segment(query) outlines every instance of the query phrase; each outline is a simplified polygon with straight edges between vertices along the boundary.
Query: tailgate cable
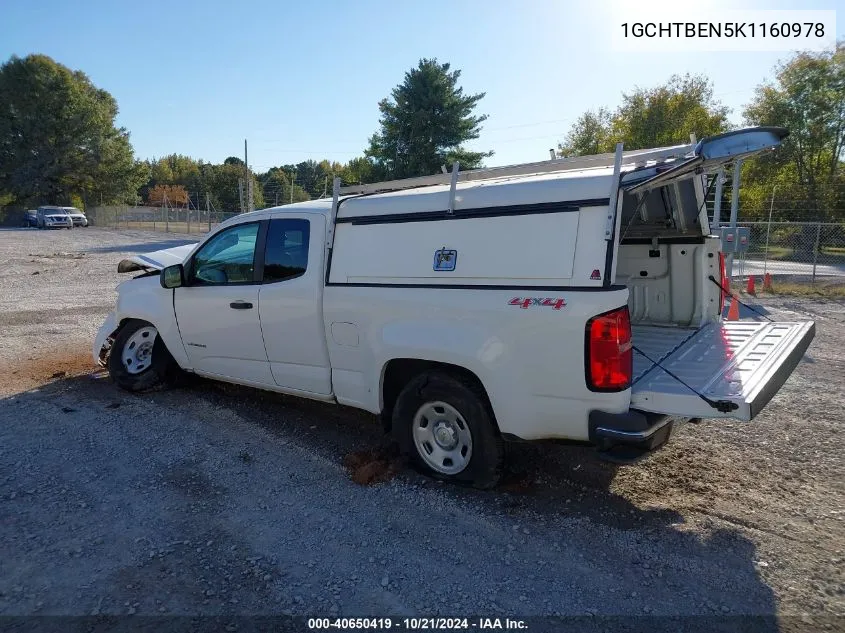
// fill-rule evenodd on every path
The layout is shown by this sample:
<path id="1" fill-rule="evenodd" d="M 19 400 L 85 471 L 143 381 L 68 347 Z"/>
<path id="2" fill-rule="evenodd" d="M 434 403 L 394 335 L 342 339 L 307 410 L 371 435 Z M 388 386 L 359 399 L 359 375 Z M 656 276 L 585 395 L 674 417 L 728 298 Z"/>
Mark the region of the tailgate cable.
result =
<path id="1" fill-rule="evenodd" d="M 739 408 L 738 404 L 732 401 L 726 400 L 712 400 L 691 386 L 675 374 L 664 367 L 658 362 L 651 358 L 636 346 L 632 344 L 632 349 L 643 356 L 655 366 L 661 369 L 670 376 L 694 393 L 711 407 L 722 413 L 729 413 Z"/>
<path id="2" fill-rule="evenodd" d="M 774 322 L 774 320 L 765 314 L 761 312 L 739 299 L 740 298 L 728 290 L 711 275 L 710 275 L 708 279 L 718 286 L 726 296 L 730 296 L 746 308 L 771 322 Z"/>

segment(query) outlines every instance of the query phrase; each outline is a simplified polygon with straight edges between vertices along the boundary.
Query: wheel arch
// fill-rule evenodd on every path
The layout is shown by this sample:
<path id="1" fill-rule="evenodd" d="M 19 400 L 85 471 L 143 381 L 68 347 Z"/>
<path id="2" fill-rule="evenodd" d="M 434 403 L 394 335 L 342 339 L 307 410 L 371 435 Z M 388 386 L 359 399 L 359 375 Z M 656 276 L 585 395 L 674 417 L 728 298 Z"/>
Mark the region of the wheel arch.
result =
<path id="1" fill-rule="evenodd" d="M 165 332 L 156 321 L 143 316 L 131 315 L 121 315 L 117 326 L 108 337 L 113 340 L 127 324 L 133 321 L 141 321 L 148 323 L 156 329 L 162 342 L 170 354 L 182 369 L 189 369 L 188 360 L 187 356 L 184 352 L 184 348 L 177 329 L 177 339 L 173 341 L 173 336 L 172 332 Z"/>
<path id="2" fill-rule="evenodd" d="M 191 370 L 191 365 L 180 334 L 173 304 L 173 290 L 166 290 L 161 287 L 157 276 L 135 278 L 120 285 L 115 315 L 116 322 L 122 327 L 131 318 L 145 321 L 156 327 L 163 342 L 173 358 L 182 369 Z"/>
<path id="3" fill-rule="evenodd" d="M 389 360 L 383 364 L 380 379 L 380 418 L 386 433 L 391 430 L 393 410 L 399 395 L 403 388 L 414 378 L 425 372 L 438 371 L 462 380 L 477 390 L 489 412 L 494 424 L 498 430 L 494 408 L 491 401 L 486 387 L 477 373 L 461 365 L 436 360 L 406 357 L 398 357 Z"/>

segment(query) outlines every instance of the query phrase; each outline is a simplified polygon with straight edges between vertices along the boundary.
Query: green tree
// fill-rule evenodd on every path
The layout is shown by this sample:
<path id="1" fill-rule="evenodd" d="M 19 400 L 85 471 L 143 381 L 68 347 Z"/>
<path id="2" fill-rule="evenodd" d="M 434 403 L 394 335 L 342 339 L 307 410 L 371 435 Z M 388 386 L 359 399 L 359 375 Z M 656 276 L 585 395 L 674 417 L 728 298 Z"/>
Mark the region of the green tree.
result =
<path id="1" fill-rule="evenodd" d="M 214 171 L 214 178 L 211 188 L 211 200 L 217 210 L 231 212 L 240 210 L 240 181 L 244 178 L 243 164 L 239 165 L 235 164 L 225 164 L 217 166 Z M 254 174 L 250 174 L 253 184 L 253 202 L 256 209 L 264 208 L 264 197 L 262 189 Z"/>
<path id="2" fill-rule="evenodd" d="M 714 99 L 712 84 L 705 76 L 688 74 L 683 76 L 673 75 L 665 84 L 649 89 L 637 88 L 632 92 L 623 94 L 622 103 L 611 116 L 605 109 L 586 113 L 579 118 L 559 147 L 561 155 L 580 155 L 613 151 L 617 142 L 623 142 L 626 150 L 632 150 L 688 143 L 692 132 L 700 138 L 726 131 L 729 127 L 727 116 L 729 110 Z"/>
<path id="3" fill-rule="evenodd" d="M 265 173 L 258 176 L 258 179 L 262 184 L 263 195 L 267 205 L 280 205 L 310 200 L 311 196 L 298 184 L 293 184 L 293 191 L 291 191 L 291 184 L 290 177 L 294 170 L 292 167 L 286 170 L 284 167 L 272 167 Z"/>
<path id="4" fill-rule="evenodd" d="M 352 159 L 346 164 L 342 166 L 339 174 L 344 185 L 363 184 L 382 181 L 388 177 L 382 165 L 376 163 L 371 159 L 363 156 Z"/>
<path id="5" fill-rule="evenodd" d="M 0 164 L 0 190 L 13 195 L 18 202 L 28 204 L 69 202 L 75 196 L 106 202 L 120 202 L 133 197 L 144 178 L 144 168 L 136 163 L 126 129 L 114 127 L 118 106 L 110 93 L 95 87 L 84 73 L 71 70 L 44 55 L 30 55 L 24 58 L 13 56 L 0 67 Z"/>
<path id="6" fill-rule="evenodd" d="M 843 160 L 845 153 L 845 46 L 841 42 L 833 52 L 799 53 L 777 67 L 774 81 L 758 86 L 754 97 L 743 112 L 748 125 L 770 125 L 786 127 L 791 132 L 780 149 L 749 163 L 744 170 L 743 200 L 751 210 L 761 210 L 776 186 L 779 207 L 790 209 L 788 219 L 840 219 L 844 216 L 845 174 Z"/>
<path id="7" fill-rule="evenodd" d="M 564 142 L 559 145 L 559 152 L 561 156 L 576 156 L 597 154 L 609 151 L 612 120 L 610 112 L 605 108 L 600 108 L 596 111 L 588 111 L 581 115 L 568 133 Z"/>
<path id="8" fill-rule="evenodd" d="M 442 165 L 459 161 L 462 167 L 468 169 L 479 167 L 485 157 L 492 156 L 492 152 L 471 152 L 461 145 L 479 137 L 481 124 L 488 116 L 472 114 L 485 93 L 466 95 L 458 84 L 461 72 L 457 70 L 450 71 L 450 63 L 438 63 L 436 59 L 422 59 L 417 66 L 406 73 L 404 81 L 393 89 L 390 97 L 379 102 L 380 118 L 380 131 L 372 136 L 365 154 L 381 167 L 390 178 L 410 177 L 438 173 Z"/>

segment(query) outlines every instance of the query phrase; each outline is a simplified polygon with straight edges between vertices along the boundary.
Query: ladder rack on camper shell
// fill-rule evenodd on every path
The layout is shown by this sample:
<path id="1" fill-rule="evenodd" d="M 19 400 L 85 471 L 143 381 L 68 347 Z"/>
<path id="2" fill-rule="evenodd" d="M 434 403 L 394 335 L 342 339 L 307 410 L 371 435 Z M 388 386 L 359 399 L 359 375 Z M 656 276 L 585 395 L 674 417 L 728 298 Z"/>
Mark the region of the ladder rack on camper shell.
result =
<path id="1" fill-rule="evenodd" d="M 335 177 L 333 184 L 333 199 L 327 230 L 327 249 L 332 249 L 339 202 L 341 196 L 355 196 L 370 195 L 446 184 L 450 184 L 449 213 L 453 212 L 456 188 L 458 182 L 470 182 L 518 176 L 574 171 L 614 166 L 614 182 L 611 193 L 611 209 L 615 208 L 616 193 L 618 189 L 622 163 L 636 168 L 645 166 L 650 162 L 656 163 L 676 160 L 688 157 L 695 147 L 694 139 L 692 144 L 624 152 L 622 143 L 617 144 L 616 151 L 612 153 L 562 158 L 507 166 L 477 169 L 460 172 L 457 161 L 453 166 L 452 172 L 369 184 L 341 186 L 339 177 Z M 612 233 L 613 215 L 609 215 L 605 234 L 608 240 Z"/>
<path id="2" fill-rule="evenodd" d="M 524 175 L 574 171 L 593 168 L 614 166 L 617 152 L 611 153 L 563 158 L 508 166 L 475 169 L 457 173 L 457 182 L 468 182 Z M 451 184 L 458 167 L 457 162 L 452 172 L 369 184 L 341 186 L 338 195 L 362 195 L 396 191 L 435 185 Z M 694 149 L 694 145 L 689 144 L 662 148 L 622 152 L 622 163 L 643 166 L 649 161 L 659 162 L 686 157 Z"/>
<path id="3" fill-rule="evenodd" d="M 616 213 L 619 189 L 622 184 L 621 168 L 624 163 L 633 169 L 669 163 L 668 168 L 642 180 L 623 185 L 627 193 L 639 194 L 677 178 L 690 177 L 694 174 L 714 173 L 733 162 L 735 166 L 734 192 L 731 213 L 731 224 L 735 227 L 738 207 L 738 188 L 739 166 L 745 158 L 776 147 L 789 135 L 788 129 L 775 127 L 754 127 L 726 132 L 697 141 L 691 134 L 691 144 L 660 148 L 624 152 L 622 143 L 618 143 L 614 153 L 556 159 L 510 166 L 477 169 L 460 173 L 457 161 L 450 173 L 370 184 L 341 187 L 339 177 L 334 180 L 332 207 L 327 229 L 327 257 L 333 245 L 336 220 L 341 196 L 357 196 L 399 191 L 429 186 L 450 184 L 448 214 L 453 213 L 457 183 L 479 181 L 508 177 L 583 170 L 613 166 L 613 175 L 609 197 L 609 205 L 604 237 L 609 241 L 618 233 L 621 214 Z"/>

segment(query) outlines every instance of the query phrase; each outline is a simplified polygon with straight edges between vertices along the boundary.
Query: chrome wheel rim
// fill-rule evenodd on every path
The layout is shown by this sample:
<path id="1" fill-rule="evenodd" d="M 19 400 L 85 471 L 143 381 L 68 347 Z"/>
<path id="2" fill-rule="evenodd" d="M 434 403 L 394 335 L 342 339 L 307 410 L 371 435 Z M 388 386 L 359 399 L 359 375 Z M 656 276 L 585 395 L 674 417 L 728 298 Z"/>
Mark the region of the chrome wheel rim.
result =
<path id="1" fill-rule="evenodd" d="M 123 348 L 121 357 L 124 368 L 131 374 L 140 374 L 151 366 L 152 360 L 152 353 L 155 340 L 157 336 L 157 331 L 155 327 L 147 326 L 138 330 L 128 339 Z"/>
<path id="2" fill-rule="evenodd" d="M 468 465 L 472 456 L 472 436 L 468 425 L 459 412 L 452 406 L 442 401 L 434 401 L 423 404 L 418 410 L 413 419 L 413 436 L 417 452 L 427 465 L 437 472 L 447 475 L 454 475 L 463 471 Z"/>

